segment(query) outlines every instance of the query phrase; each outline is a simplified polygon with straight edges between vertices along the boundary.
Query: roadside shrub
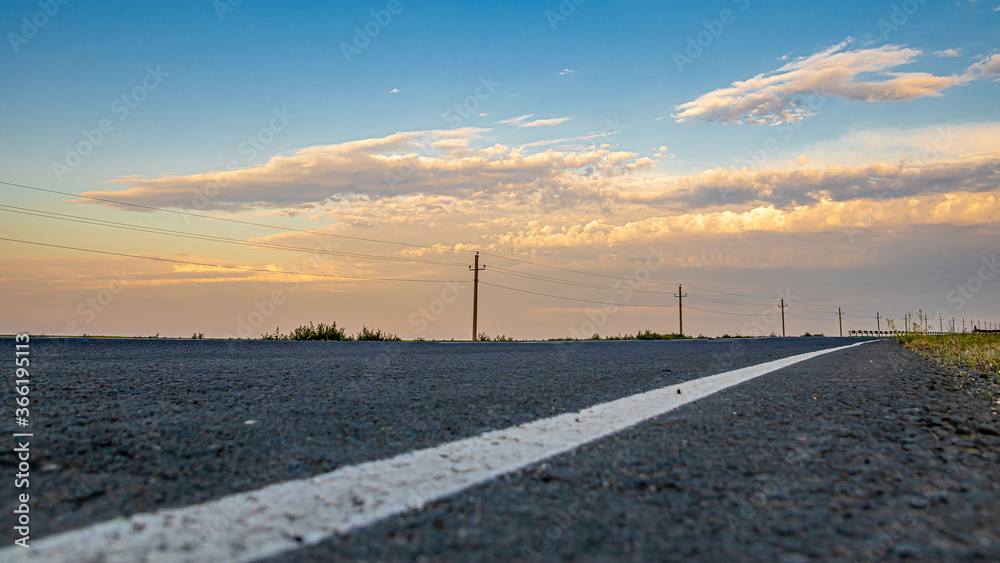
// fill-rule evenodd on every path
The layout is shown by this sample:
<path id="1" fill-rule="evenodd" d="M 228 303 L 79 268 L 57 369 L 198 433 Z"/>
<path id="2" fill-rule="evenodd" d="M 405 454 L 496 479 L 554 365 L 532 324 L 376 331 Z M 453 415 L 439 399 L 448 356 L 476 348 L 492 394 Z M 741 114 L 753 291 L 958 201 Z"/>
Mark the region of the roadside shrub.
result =
<path id="1" fill-rule="evenodd" d="M 314 326 L 311 320 L 309 326 L 301 325 L 288 334 L 287 340 L 312 341 L 336 341 L 351 340 L 344 328 L 338 328 L 335 322 L 328 324 L 320 323 Z"/>
<path id="2" fill-rule="evenodd" d="M 358 332 L 354 338 L 357 341 L 399 341 L 401 340 L 397 335 L 386 332 L 384 334 L 380 329 L 373 331 L 363 325 L 362 330 Z"/>

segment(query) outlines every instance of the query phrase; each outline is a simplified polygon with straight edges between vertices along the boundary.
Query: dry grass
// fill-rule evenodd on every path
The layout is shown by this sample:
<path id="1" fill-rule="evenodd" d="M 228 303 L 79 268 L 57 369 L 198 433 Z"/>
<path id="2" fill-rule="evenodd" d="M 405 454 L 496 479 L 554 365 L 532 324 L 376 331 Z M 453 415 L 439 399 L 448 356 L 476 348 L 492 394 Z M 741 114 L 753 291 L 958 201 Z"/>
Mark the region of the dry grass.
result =
<path id="1" fill-rule="evenodd" d="M 1000 378 L 1000 334 L 957 334 L 941 335 L 907 334 L 899 337 L 900 342 L 907 348 L 923 354 L 932 356 L 944 363 L 956 366 L 965 366 L 995 374 Z"/>

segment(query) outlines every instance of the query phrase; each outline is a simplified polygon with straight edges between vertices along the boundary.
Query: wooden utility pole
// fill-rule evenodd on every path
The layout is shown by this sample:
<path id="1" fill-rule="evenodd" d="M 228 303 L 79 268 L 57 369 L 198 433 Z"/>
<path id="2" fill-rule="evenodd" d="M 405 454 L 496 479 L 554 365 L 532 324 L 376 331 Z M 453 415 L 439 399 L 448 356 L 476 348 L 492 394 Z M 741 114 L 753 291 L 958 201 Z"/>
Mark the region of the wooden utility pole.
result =
<path id="1" fill-rule="evenodd" d="M 840 331 L 840 337 L 843 337 L 842 316 L 843 314 L 840 307 L 838 307 L 838 315 Z"/>
<path id="2" fill-rule="evenodd" d="M 876 314 L 877 322 L 877 333 L 880 333 L 880 313 L 878 313 Z"/>
<path id="3" fill-rule="evenodd" d="M 477 324 L 478 300 L 479 271 L 485 270 L 485 264 L 481 269 L 479 265 L 479 254 L 477 250 L 475 257 L 475 266 L 470 266 L 469 268 L 474 271 L 474 284 L 473 307 L 472 336 L 472 341 L 475 342 L 478 340 Z"/>
<path id="4" fill-rule="evenodd" d="M 966 321 L 963 317 L 962 322 L 963 320 L 963 328 L 962 332 L 965 333 L 966 331 Z"/>
<path id="5" fill-rule="evenodd" d="M 682 337 L 684 335 L 683 326 L 683 307 L 682 298 L 688 296 L 682 292 L 682 285 L 679 284 L 678 293 L 674 296 L 678 298 L 679 316 L 679 333 Z"/>
<path id="6" fill-rule="evenodd" d="M 943 327 L 943 316 L 939 316 L 939 329 L 942 334 L 944 332 Z"/>
<path id="7" fill-rule="evenodd" d="M 904 316 L 905 328 L 905 332 L 909 334 L 909 320 L 910 316 L 908 312 Z"/>
<path id="8" fill-rule="evenodd" d="M 782 337 L 786 337 L 785 318 L 785 308 L 786 306 L 783 299 L 781 299 L 781 303 L 780 307 L 781 307 L 782 330 Z"/>

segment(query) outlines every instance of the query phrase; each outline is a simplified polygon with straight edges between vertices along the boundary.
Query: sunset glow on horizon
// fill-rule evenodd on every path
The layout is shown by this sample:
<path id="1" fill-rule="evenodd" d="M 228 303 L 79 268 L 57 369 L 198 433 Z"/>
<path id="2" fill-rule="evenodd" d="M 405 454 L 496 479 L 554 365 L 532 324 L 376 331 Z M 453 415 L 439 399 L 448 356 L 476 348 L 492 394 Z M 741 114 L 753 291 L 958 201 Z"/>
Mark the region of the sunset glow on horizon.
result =
<path id="1" fill-rule="evenodd" d="M 154 6 L 126 2 L 60 3 L 52 15 L 37 0 L 5 3 L 0 149 L 0 281 L 5 299 L 0 333 L 252 337 L 309 323 L 335 321 L 353 333 L 367 325 L 411 339 L 469 339 L 471 329 L 473 256 L 481 254 L 478 331 L 522 339 L 678 331 L 677 290 L 683 285 L 685 334 L 781 334 L 775 303 L 788 303 L 788 334 L 838 334 L 838 307 L 844 314 L 844 331 L 885 329 L 922 309 L 934 327 L 1000 321 L 1000 39 L 997 1 L 921 2 L 759 3 L 751 0 L 607 5 L 571 0 L 522 4 L 385 1 L 350 3 L 187 2 Z"/>

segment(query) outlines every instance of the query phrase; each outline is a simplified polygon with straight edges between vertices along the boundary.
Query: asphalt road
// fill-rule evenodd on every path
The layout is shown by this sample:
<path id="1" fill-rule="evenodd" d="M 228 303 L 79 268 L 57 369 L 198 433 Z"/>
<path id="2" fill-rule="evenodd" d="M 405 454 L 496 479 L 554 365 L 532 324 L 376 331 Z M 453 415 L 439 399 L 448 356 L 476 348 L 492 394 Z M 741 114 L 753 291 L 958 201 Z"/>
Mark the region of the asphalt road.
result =
<path id="1" fill-rule="evenodd" d="M 888 341 L 825 355 L 755 379 L 593 443 L 410 513 L 279 556 L 275 560 L 399 559 L 652 560 L 840 560 L 1000 558 L 1000 472 L 997 421 L 982 397 L 966 395 L 952 377 Z M 855 341 L 797 338 L 723 341 L 555 343 L 332 343 L 44 339 L 33 340 L 32 541 L 125 515 L 185 506 L 480 434 L 733 369 Z M 11 521 L 15 504 L 13 452 L 1 458 L 10 484 L 0 488 L 0 506 Z M 7 385 L 3 404 L 13 408 L 13 392 Z M 20 431 L 4 416 L 3 433 Z M 5 525 L 6 546 L 17 536 Z"/>

